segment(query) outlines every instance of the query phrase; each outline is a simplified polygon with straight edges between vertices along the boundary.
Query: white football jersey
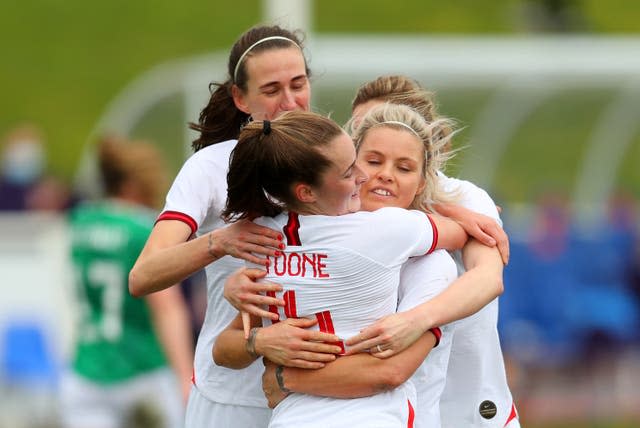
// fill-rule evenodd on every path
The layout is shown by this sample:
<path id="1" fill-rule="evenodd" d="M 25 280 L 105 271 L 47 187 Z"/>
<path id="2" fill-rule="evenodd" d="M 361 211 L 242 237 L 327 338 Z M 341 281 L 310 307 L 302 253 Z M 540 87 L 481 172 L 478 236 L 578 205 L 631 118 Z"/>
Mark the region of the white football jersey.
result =
<path id="1" fill-rule="evenodd" d="M 440 405 L 443 428 L 476 427 L 514 428 L 519 427 L 517 414 L 511 393 L 508 387 L 503 357 L 497 328 L 498 318 L 498 299 L 496 298 L 474 315 L 455 322 L 445 388 L 442 395 Z M 492 217 L 501 225 L 501 221 L 494 202 L 484 190 L 467 181 L 450 178 L 440 174 L 445 189 L 458 192 L 461 198 L 458 203 L 468 209 Z M 460 275 L 464 272 L 461 255 L 458 250 L 454 255 Z"/>
<path id="2" fill-rule="evenodd" d="M 294 213 L 284 213 L 272 218 L 257 218 L 257 223 L 283 232 L 288 245 L 282 255 L 272 259 L 265 280 L 282 284 L 283 288 L 277 295 L 285 300 L 285 308 L 269 308 L 279 312 L 280 319 L 305 317 L 319 320 L 316 329 L 335 334 L 342 338 L 351 337 L 381 317 L 395 312 L 397 306 L 399 275 L 402 264 L 410 258 L 432 252 L 436 244 L 436 232 L 429 218 L 424 213 L 396 208 L 383 208 L 374 212 L 361 212 L 335 217 L 316 215 L 305 216 Z M 270 427 L 312 427 L 316 426 L 345 427 L 361 426 L 374 427 L 406 427 L 412 416 L 411 402 L 415 400 L 413 386 L 408 382 L 397 389 L 372 396 L 345 400 L 292 393 L 274 409 Z M 345 347 L 341 340 L 338 345 Z M 272 322 L 265 319 L 264 324 Z"/>
<path id="3" fill-rule="evenodd" d="M 439 326 L 442 334 L 438 346 L 432 349 L 427 357 L 411 378 L 416 390 L 417 398 L 415 405 L 415 428 L 437 428 L 441 427 L 440 404 L 440 398 L 444 389 L 454 328 L 453 324 Z M 441 292 L 452 282 L 457 278 L 456 265 L 449 253 L 444 250 L 438 250 L 429 255 L 410 259 L 402 266 L 400 279 L 398 312 L 407 311 L 431 299 Z"/>
<path id="4" fill-rule="evenodd" d="M 226 256 L 205 267 L 207 290 L 207 308 L 205 318 L 196 345 L 194 368 L 194 382 L 199 392 L 209 400 L 220 403 L 262 407 L 267 407 L 267 401 L 262 392 L 261 383 L 263 365 L 261 360 L 257 360 L 245 369 L 235 370 L 216 365 L 211 356 L 212 347 L 218 335 L 237 316 L 237 311 L 223 297 L 224 282 L 231 273 L 244 265 L 244 261 Z M 200 236 L 225 225 L 220 216 L 226 202 L 227 192 L 226 178 L 230 155 L 237 142 L 235 139 L 206 147 L 193 154 L 185 163 L 173 183 L 166 198 L 166 204 L 158 220 L 180 220 L 189 225 L 196 236 Z"/>

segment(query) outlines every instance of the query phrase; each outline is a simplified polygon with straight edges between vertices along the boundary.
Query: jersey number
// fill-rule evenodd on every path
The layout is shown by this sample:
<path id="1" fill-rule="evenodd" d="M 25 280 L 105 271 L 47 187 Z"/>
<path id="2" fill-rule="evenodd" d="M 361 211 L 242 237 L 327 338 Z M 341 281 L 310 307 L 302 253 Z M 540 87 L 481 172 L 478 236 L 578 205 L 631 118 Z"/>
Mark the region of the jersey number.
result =
<path id="1" fill-rule="evenodd" d="M 296 300 L 295 295 L 295 291 L 289 290 L 284 292 L 283 299 L 285 303 L 284 308 L 284 313 L 287 318 L 298 318 Z M 326 333 L 335 334 L 335 329 L 330 311 L 323 311 L 323 312 L 314 313 L 318 323 L 319 330 Z M 345 352 L 344 343 L 341 341 L 329 343 L 341 347 L 341 353 Z M 269 305 L 269 311 L 278 314 L 278 310 L 277 306 Z M 267 294 L 270 297 L 276 298 L 276 291 L 268 291 Z"/>
<path id="2" fill-rule="evenodd" d="M 116 341 L 120 338 L 122 331 L 122 305 L 125 287 L 123 283 L 124 273 L 119 264 L 106 261 L 94 261 L 87 266 L 87 287 L 100 290 L 100 305 L 97 319 L 92 317 L 88 299 L 86 295 L 81 296 L 82 338 L 87 341 L 92 341 L 102 339 L 110 341 Z M 78 281 L 79 289 L 83 295 L 85 291 L 82 281 Z M 78 268 L 75 273 L 81 278 L 81 273 Z"/>

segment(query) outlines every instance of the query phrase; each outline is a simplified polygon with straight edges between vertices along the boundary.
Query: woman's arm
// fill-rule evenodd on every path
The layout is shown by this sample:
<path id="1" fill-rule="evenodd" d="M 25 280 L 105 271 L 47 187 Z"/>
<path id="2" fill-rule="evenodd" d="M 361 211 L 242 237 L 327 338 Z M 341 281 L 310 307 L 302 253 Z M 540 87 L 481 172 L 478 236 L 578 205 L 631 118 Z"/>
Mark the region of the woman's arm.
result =
<path id="1" fill-rule="evenodd" d="M 215 230 L 196 239 L 188 240 L 192 232 L 188 225 L 178 220 L 164 220 L 158 222 L 153 229 L 129 276 L 129 291 L 134 296 L 140 296 L 164 289 L 183 280 L 210 263 L 226 255 L 244 259 L 254 263 L 265 264 L 265 258 L 257 257 L 254 253 L 266 256 L 274 256 L 278 248 L 283 248 L 282 235 L 278 232 L 245 220 L 239 221 L 223 228 Z"/>
<path id="2" fill-rule="evenodd" d="M 432 299 L 415 308 L 416 321 L 420 323 L 424 329 L 439 325 L 443 325 L 469 316 L 477 312 L 503 293 L 503 264 L 501 255 L 496 247 L 488 247 L 474 239 L 468 242 L 463 249 L 462 256 L 466 272 L 462 275 L 441 293 Z"/>
<path id="3" fill-rule="evenodd" d="M 289 391 L 321 396 L 340 398 L 354 398 L 368 396 L 396 388 L 407 380 L 411 376 L 424 360 L 436 343 L 436 338 L 434 334 L 428 333 L 423 336 L 405 351 L 387 359 L 383 360 L 364 353 L 340 357 L 334 361 L 326 364 L 323 368 L 315 370 L 308 370 L 288 367 L 281 369 L 281 384 Z M 265 361 L 266 368 L 263 377 L 263 390 L 269 402 L 269 407 L 274 407 L 289 393 L 280 388 L 275 375 L 277 364 Z"/>
<path id="4" fill-rule="evenodd" d="M 181 281 L 214 260 L 214 256 L 208 253 L 206 245 L 207 241 L 206 236 L 190 241 L 191 229 L 187 224 L 176 220 L 165 220 L 157 223 L 152 230 L 143 249 L 129 275 L 129 290 L 132 295 L 137 297 L 161 290 Z"/>
<path id="5" fill-rule="evenodd" d="M 429 214 L 429 216 L 432 221 L 437 234 L 437 238 L 436 249 L 443 249 L 451 251 L 462 249 L 468 238 L 468 236 L 463 227 L 453 220 L 439 215 Z"/>
<path id="6" fill-rule="evenodd" d="M 328 344 L 340 340 L 336 335 L 307 329 L 316 324 L 316 320 L 304 318 L 296 319 L 292 318 L 264 327 L 259 327 L 261 323 L 260 319 L 252 316 L 251 321 L 252 332 L 247 340 L 245 338 L 241 316 L 239 314 L 217 338 L 212 350 L 212 356 L 216 364 L 234 369 L 245 368 L 261 355 L 281 365 L 311 369 L 323 367 L 326 362 L 333 361 L 342 350 L 339 346 Z"/>
<path id="7" fill-rule="evenodd" d="M 509 242 L 507 234 L 494 218 L 468 209 L 460 205 L 448 203 L 450 204 L 438 204 L 434 205 L 435 210 L 440 214 L 453 220 L 460 224 L 469 235 L 485 245 L 492 247 L 497 246 L 504 264 L 508 264 L 509 254 Z"/>
<path id="8" fill-rule="evenodd" d="M 241 317 L 239 313 L 224 330 L 220 334 L 217 338 L 212 349 L 212 355 L 214 362 L 218 365 L 233 369 L 242 369 L 248 366 L 258 358 L 255 348 L 255 341 L 257 330 L 261 325 L 261 319 L 253 316 L 250 319 L 250 326 L 252 330 L 248 339 L 245 339 Z"/>
<path id="9" fill-rule="evenodd" d="M 431 299 L 410 310 L 385 317 L 365 329 L 357 335 L 347 340 L 346 344 L 352 346 L 350 352 L 360 352 L 380 345 L 385 351 L 374 355 L 383 358 L 387 358 L 405 349 L 430 328 L 446 324 L 473 314 L 497 297 L 503 292 L 503 265 L 501 257 L 496 247 L 488 247 L 472 239 L 465 246 L 462 252 L 466 272 L 454 281 L 443 291 Z"/>
<path id="10" fill-rule="evenodd" d="M 188 308 L 180 289 L 176 286 L 163 291 L 149 295 L 146 299 L 150 312 L 155 331 L 167 358 L 175 373 L 180 385 L 185 405 L 191 386 L 191 378 L 193 370 L 193 353 L 194 347 L 192 337 L 190 318 Z"/>

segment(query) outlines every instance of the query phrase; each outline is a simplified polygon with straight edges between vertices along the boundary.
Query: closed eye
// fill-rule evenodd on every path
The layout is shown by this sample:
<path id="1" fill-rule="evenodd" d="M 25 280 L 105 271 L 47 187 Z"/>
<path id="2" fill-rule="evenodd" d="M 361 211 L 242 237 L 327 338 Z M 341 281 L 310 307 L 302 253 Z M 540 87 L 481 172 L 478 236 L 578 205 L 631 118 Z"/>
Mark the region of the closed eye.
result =
<path id="1" fill-rule="evenodd" d="M 290 85 L 292 89 L 297 91 L 305 89 L 307 85 L 307 80 L 306 76 L 302 76 L 293 80 Z"/>

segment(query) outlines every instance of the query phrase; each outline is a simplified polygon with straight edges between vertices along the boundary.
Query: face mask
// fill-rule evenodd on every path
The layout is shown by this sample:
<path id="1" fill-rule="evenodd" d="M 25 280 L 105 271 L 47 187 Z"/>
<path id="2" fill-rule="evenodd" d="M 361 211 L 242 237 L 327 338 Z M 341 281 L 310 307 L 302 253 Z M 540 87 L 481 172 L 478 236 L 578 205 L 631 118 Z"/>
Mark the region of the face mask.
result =
<path id="1" fill-rule="evenodd" d="M 2 161 L 2 174 L 7 181 L 16 184 L 28 184 L 36 180 L 42 173 L 44 166 L 44 153 L 41 145 L 38 141 L 30 140 L 20 140 L 11 143 L 5 150 Z"/>

